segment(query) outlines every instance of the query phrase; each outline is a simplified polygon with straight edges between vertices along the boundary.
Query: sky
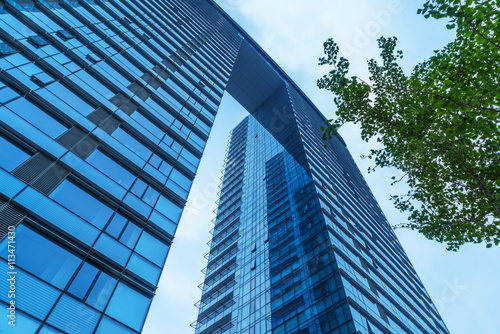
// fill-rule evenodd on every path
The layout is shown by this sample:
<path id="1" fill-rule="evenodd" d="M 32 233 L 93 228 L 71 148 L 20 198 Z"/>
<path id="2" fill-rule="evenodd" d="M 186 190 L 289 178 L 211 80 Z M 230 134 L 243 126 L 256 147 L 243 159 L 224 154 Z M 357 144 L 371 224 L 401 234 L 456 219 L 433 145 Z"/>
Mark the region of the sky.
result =
<path id="1" fill-rule="evenodd" d="M 426 19 L 415 13 L 424 0 L 307 0 L 217 0 L 218 4 L 279 64 L 327 117 L 333 118 L 335 110 L 332 93 L 317 88 L 315 81 L 330 70 L 326 66 L 318 66 L 318 58 L 323 54 L 322 44 L 328 38 L 333 38 L 339 45 L 342 55 L 350 60 L 352 74 L 364 78 L 368 77 L 366 60 L 379 56 L 376 39 L 381 36 L 398 36 L 398 48 L 404 51 L 404 57 L 401 63 L 407 75 L 417 63 L 426 59 L 453 39 L 453 32 L 445 28 L 446 22 Z M 198 309 L 193 305 L 201 299 L 201 291 L 197 287 L 205 278 L 201 271 L 207 264 L 204 255 L 208 253 L 209 230 L 213 227 L 214 210 L 229 133 L 248 113 L 225 93 L 202 159 L 162 275 L 156 297 L 153 301 L 143 332 L 147 334 L 193 334 L 195 330 L 189 326 L 196 319 Z M 426 239 L 416 231 L 396 230 L 398 237 L 427 290 L 452 334 L 497 334 L 500 323 L 498 300 L 500 300 L 500 247 L 486 249 L 485 244 L 464 246 L 457 252 L 446 251 L 446 246 Z M 405 184 L 390 187 L 391 178 L 398 171 L 382 168 L 373 173 L 366 173 L 371 161 L 360 159 L 377 144 L 362 142 L 357 126 L 347 125 L 339 131 L 391 225 L 406 222 L 406 216 L 394 208 L 389 200 L 389 195 L 405 192 Z"/>

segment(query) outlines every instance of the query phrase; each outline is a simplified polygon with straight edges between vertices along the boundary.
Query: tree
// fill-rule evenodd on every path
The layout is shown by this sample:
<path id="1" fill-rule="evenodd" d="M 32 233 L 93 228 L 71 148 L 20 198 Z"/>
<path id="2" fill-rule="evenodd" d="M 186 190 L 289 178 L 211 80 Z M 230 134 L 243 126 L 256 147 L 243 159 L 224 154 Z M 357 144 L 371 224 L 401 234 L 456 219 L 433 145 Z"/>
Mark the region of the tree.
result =
<path id="1" fill-rule="evenodd" d="M 334 69 L 318 81 L 318 86 L 334 93 L 338 119 L 326 121 L 323 138 L 326 140 L 337 134 L 336 129 L 346 122 L 360 123 L 362 140 L 374 138 L 383 144 L 383 149 L 372 149 L 368 157 L 374 159 L 375 167 L 395 167 L 402 171 L 411 190 L 407 194 L 390 196 L 397 209 L 410 213 L 408 222 L 393 226 L 418 230 L 428 238 L 447 243 L 448 250 L 457 250 L 462 244 L 485 242 L 487 247 L 500 244 L 500 28 L 499 1 L 483 0 L 428 0 L 418 12 L 428 17 L 449 19 L 448 29 L 456 29 L 456 39 L 426 61 L 417 65 L 409 76 L 405 75 L 397 61 L 403 57 L 402 51 L 396 51 L 396 38 L 380 38 L 378 42 L 381 53 L 382 64 L 372 59 L 368 61 L 369 82 L 354 76 L 348 77 L 349 60 L 338 56 L 339 48 L 331 38 L 324 43 L 325 57 L 320 58 L 320 65 L 333 65 Z M 400 181 L 393 177 L 393 183 Z"/>

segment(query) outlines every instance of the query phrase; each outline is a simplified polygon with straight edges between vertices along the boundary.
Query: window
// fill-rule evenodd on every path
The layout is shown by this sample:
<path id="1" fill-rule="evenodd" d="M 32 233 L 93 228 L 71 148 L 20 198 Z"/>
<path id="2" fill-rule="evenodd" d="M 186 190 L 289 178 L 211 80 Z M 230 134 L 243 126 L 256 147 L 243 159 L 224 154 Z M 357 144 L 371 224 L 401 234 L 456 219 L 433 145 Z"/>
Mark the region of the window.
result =
<path id="1" fill-rule="evenodd" d="M 113 212 L 113 210 L 94 197 L 71 182 L 67 180 L 65 180 L 58 186 L 50 196 L 53 199 L 57 202 L 95 226 L 102 229 L 110 217 Z"/>
<path id="2" fill-rule="evenodd" d="M 30 157 L 30 155 L 0 135 L 0 166 L 9 172 L 10 172 Z"/>
<path id="3" fill-rule="evenodd" d="M 115 286 L 116 286 L 117 280 L 108 275 L 103 272 L 101 272 L 97 280 L 93 286 L 86 300 L 87 304 L 101 311 L 103 311 L 112 293 Z"/>
<path id="4" fill-rule="evenodd" d="M 169 247 L 158 239 L 147 232 L 143 232 L 136 247 L 135 251 L 143 256 L 152 262 L 161 267 L 164 263 L 168 252 Z"/>
<path id="5" fill-rule="evenodd" d="M 21 225 L 16 228 L 16 265 L 20 266 L 36 276 L 52 284 L 61 289 L 63 289 L 73 275 L 81 261 L 79 258 L 25 226 Z M 7 239 L 4 239 L 0 254 L 3 258 L 7 259 Z"/>
<path id="6" fill-rule="evenodd" d="M 139 112 L 136 112 L 131 115 L 131 119 L 132 118 L 142 125 L 150 132 L 158 138 L 160 139 L 163 138 L 164 132 Z"/>
<path id="7" fill-rule="evenodd" d="M 83 303 L 65 294 L 63 294 L 48 318 L 47 322 L 59 328 L 63 331 L 69 333 L 93 333 L 94 330 L 100 318 L 100 313 L 83 304 Z M 85 322 L 81 320 L 85 318 Z"/>
<path id="8" fill-rule="evenodd" d="M 39 108 L 24 98 L 20 98 L 8 104 L 7 107 L 11 110 L 42 131 L 48 135 L 53 138 L 57 137 L 67 130 L 67 127 Z"/>
<path id="9" fill-rule="evenodd" d="M 192 182 L 189 178 L 185 176 L 175 169 L 174 169 L 171 174 L 170 176 L 170 180 L 174 181 L 177 185 L 181 186 L 184 190 L 188 191 L 190 187 Z"/>
<path id="10" fill-rule="evenodd" d="M 122 283 L 119 283 L 106 310 L 106 314 L 114 318 L 137 331 L 141 329 L 150 303 L 150 299 Z"/>
<path id="11" fill-rule="evenodd" d="M 155 209 L 174 222 L 177 223 L 180 217 L 180 215 L 182 211 L 182 209 L 180 208 L 168 199 L 162 195 L 161 194 L 156 205 Z"/>
<path id="12" fill-rule="evenodd" d="M 135 179 L 135 176 L 103 152 L 99 150 L 95 150 L 86 160 L 100 171 L 105 174 L 119 184 L 125 188 L 128 189 L 132 184 Z"/>
<path id="13" fill-rule="evenodd" d="M 0 57 L 4 57 L 9 55 L 17 53 L 18 51 L 8 44 L 6 43 L 1 43 L 0 41 Z"/>
<path id="14" fill-rule="evenodd" d="M 28 42 L 29 42 L 35 46 L 36 48 L 40 48 L 42 47 L 50 44 L 50 42 L 41 36 L 35 35 L 36 36 L 31 36 L 28 38 Z"/>
<path id="15" fill-rule="evenodd" d="M 134 247 L 139 237 L 141 230 L 138 226 L 133 223 L 128 221 L 125 217 L 117 213 L 113 217 L 104 231 L 120 242 L 130 248 Z"/>
<path id="16" fill-rule="evenodd" d="M 150 206 L 154 206 L 158 198 L 159 194 L 159 192 L 142 180 L 143 179 L 138 178 L 135 183 L 131 190 L 131 192 Z"/>
<path id="17" fill-rule="evenodd" d="M 88 263 L 84 263 L 80 269 L 77 275 L 69 287 L 68 291 L 80 299 L 84 299 L 85 295 L 86 295 L 88 290 L 94 281 L 97 274 L 98 274 L 99 270 L 93 266 Z"/>
<path id="18" fill-rule="evenodd" d="M 133 152 L 144 160 L 148 159 L 153 152 L 150 150 L 127 132 L 121 128 L 119 128 L 111 135 L 119 141 L 125 146 Z"/>
<path id="19" fill-rule="evenodd" d="M 46 87 L 46 89 L 52 93 L 59 99 L 63 101 L 84 116 L 89 115 L 96 108 L 94 108 L 78 96 L 72 92 L 67 88 L 58 82 L 56 82 Z"/>

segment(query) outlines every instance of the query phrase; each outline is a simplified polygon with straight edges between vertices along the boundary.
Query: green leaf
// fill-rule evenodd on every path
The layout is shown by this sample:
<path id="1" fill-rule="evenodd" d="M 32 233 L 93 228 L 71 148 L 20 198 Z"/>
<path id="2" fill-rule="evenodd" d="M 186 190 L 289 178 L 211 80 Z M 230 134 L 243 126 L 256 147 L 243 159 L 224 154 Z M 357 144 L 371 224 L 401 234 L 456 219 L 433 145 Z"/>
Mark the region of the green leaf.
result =
<path id="1" fill-rule="evenodd" d="M 458 0 L 427 0 L 418 14 L 446 20 L 448 29 L 456 29 L 456 39 L 416 66 L 412 73 L 406 74 L 398 63 L 403 53 L 396 49 L 397 39 L 383 37 L 378 40 L 382 62 L 371 59 L 368 63 L 369 78 L 359 78 L 349 72 L 349 61 L 338 57 L 339 48 L 332 40 L 324 50 L 333 68 L 319 86 L 333 92 L 338 114 L 334 132 L 326 122 L 322 128 L 324 139 L 330 138 L 342 124 L 349 122 L 358 123 L 361 129 L 361 138 L 366 141 L 374 138 L 382 148 L 371 151 L 372 164 L 368 172 L 375 172 L 380 167 L 392 167 L 401 170 L 411 191 L 405 195 L 391 197 L 396 208 L 409 213 L 409 222 L 399 225 L 419 231 L 428 238 L 447 244 L 447 249 L 455 251 L 463 244 L 486 242 L 487 247 L 500 244 L 500 176 L 499 158 L 500 146 L 500 87 L 498 77 L 500 70 L 498 11 L 489 1 L 469 0 L 463 8 Z M 397 178 L 391 177 L 393 184 Z"/>

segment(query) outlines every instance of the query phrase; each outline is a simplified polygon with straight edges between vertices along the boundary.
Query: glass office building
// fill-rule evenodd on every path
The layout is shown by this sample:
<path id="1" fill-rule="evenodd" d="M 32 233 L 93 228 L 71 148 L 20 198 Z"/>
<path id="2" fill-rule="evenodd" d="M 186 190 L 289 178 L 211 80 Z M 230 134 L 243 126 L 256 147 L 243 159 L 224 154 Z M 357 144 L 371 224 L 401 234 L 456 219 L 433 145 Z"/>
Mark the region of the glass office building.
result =
<path id="1" fill-rule="evenodd" d="M 371 332 L 446 333 L 446 329 L 346 150 L 337 141 L 322 151 L 317 131 L 324 118 L 294 83 L 254 41 L 211 0 L 0 0 L 0 272 L 0 305 L 4 310 L 0 333 L 137 333 L 141 331 L 224 90 L 231 94 L 251 114 L 233 133 L 197 328 L 198 333 L 295 333 Z"/>
<path id="2" fill-rule="evenodd" d="M 447 329 L 351 156 L 342 137 L 334 138 L 325 149 L 320 128 L 325 119 L 296 88 L 285 81 L 232 131 L 224 168 L 224 174 L 208 260 L 198 318 L 194 325 L 197 334 L 220 333 L 326 334 L 449 333 Z"/>

